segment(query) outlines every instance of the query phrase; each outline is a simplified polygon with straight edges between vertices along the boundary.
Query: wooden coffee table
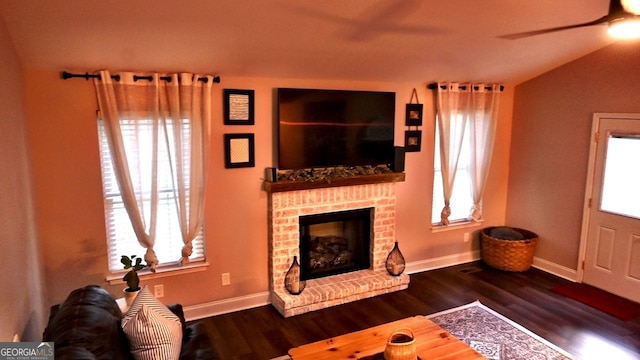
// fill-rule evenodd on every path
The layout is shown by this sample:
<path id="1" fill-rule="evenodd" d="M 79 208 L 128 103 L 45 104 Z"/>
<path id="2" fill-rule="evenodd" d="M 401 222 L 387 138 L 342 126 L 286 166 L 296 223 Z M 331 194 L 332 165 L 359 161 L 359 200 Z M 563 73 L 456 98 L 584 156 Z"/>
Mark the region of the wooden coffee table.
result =
<path id="1" fill-rule="evenodd" d="M 300 346 L 289 350 L 288 354 L 294 360 L 311 359 L 315 360 L 328 359 L 384 359 L 382 355 L 390 335 L 395 329 L 407 327 L 412 330 L 416 339 L 417 354 L 420 359 L 454 359 L 458 360 L 485 359 L 484 357 L 464 343 L 451 335 L 445 330 L 423 316 L 415 316 L 355 332 Z"/>

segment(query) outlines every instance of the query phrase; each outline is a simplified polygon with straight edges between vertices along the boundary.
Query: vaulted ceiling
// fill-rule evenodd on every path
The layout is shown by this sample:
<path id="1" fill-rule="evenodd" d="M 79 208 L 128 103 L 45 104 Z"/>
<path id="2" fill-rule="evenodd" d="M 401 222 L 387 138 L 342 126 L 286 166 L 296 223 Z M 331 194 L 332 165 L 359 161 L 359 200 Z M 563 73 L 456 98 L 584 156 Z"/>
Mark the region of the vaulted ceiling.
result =
<path id="1" fill-rule="evenodd" d="M 604 24 L 514 40 L 501 39 L 500 35 L 591 21 L 606 14 L 610 3 L 606 0 L 481 0 L 324 0 L 320 1 L 288 0 L 54 0 L 1 0 L 0 14 L 15 45 L 17 52 L 25 69 L 88 71 L 101 69 L 143 71 L 184 71 L 217 74 L 223 76 L 396 81 L 479 81 L 516 84 L 610 44 Z"/>

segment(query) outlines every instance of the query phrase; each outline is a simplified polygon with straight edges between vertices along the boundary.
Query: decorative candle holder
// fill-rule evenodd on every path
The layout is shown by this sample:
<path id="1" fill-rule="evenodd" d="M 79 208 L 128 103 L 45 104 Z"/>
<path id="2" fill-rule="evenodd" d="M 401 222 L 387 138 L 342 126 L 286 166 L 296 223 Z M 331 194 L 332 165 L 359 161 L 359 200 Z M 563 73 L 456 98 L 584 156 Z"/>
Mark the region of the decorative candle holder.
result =
<path id="1" fill-rule="evenodd" d="M 405 260 L 399 248 L 397 240 L 394 246 L 388 256 L 386 260 L 386 268 L 390 275 L 394 276 L 398 276 L 404 272 L 405 266 Z"/>
<path id="2" fill-rule="evenodd" d="M 301 293 L 304 289 L 306 285 L 306 281 L 300 280 L 300 266 L 297 259 L 297 256 L 294 256 L 293 262 L 291 266 L 287 272 L 285 276 L 285 287 L 288 292 L 293 295 L 297 295 Z"/>

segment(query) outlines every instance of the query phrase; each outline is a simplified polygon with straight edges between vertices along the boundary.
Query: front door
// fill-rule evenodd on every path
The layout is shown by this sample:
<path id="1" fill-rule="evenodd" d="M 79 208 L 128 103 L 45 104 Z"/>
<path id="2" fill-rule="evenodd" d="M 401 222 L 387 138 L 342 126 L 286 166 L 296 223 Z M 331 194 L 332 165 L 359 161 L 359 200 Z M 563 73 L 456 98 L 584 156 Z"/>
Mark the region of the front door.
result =
<path id="1" fill-rule="evenodd" d="M 584 264 L 583 282 L 640 303 L 640 114 L 595 114 L 594 125 L 595 153 L 591 155 L 592 163 L 590 174 L 593 186 L 586 188 L 589 199 L 587 234 Z"/>

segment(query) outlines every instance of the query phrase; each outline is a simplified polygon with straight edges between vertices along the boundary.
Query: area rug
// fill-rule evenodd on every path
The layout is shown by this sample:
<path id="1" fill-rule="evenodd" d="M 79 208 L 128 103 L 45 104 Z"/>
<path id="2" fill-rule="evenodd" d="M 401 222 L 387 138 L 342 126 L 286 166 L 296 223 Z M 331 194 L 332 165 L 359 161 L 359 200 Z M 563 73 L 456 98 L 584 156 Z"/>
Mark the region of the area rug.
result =
<path id="1" fill-rule="evenodd" d="M 597 309 L 624 321 L 631 321 L 640 317 L 640 304 L 634 302 L 591 286 L 581 283 L 570 283 L 568 284 L 559 286 L 552 289 L 555 292 L 582 303 Z"/>
<path id="2" fill-rule="evenodd" d="M 477 301 L 472 303 L 426 316 L 432 321 L 471 347 L 490 360 L 548 360 L 575 359 L 572 355 L 491 309 Z"/>

